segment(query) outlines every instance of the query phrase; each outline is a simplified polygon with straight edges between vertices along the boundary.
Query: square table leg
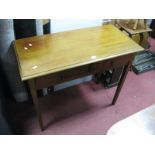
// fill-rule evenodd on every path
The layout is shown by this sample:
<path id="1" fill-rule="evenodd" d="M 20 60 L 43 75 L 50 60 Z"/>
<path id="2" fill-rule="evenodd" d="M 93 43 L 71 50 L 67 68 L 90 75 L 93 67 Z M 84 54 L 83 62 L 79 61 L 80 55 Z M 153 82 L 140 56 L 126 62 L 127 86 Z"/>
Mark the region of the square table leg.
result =
<path id="1" fill-rule="evenodd" d="M 125 64 L 123 71 L 119 82 L 114 96 L 112 101 L 112 105 L 116 105 L 115 104 L 120 93 L 122 87 L 126 78 L 128 71 L 130 67 L 130 63 L 129 62 L 126 66 Z"/>
<path id="2" fill-rule="evenodd" d="M 39 121 L 40 127 L 42 131 L 44 130 L 43 126 L 42 115 L 41 117 L 41 112 L 39 104 L 39 100 L 37 94 L 37 90 L 36 89 L 34 80 L 28 80 L 28 83 L 30 91 L 32 97 L 33 103 L 34 104 L 37 115 Z"/>

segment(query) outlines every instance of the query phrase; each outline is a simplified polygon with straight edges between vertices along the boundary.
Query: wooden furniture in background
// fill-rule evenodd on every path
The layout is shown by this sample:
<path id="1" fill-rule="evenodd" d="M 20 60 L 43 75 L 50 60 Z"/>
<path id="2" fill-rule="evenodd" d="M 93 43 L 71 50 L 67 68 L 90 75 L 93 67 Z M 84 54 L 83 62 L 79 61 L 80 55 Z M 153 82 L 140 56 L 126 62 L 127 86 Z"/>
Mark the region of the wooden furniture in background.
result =
<path id="1" fill-rule="evenodd" d="M 127 36 L 119 30 L 113 25 L 106 25 L 102 26 L 95 27 L 69 31 L 46 35 L 28 38 L 16 40 L 14 44 L 19 67 L 20 76 L 23 81 L 27 80 L 38 117 L 41 128 L 43 131 L 44 127 L 41 115 L 41 111 L 38 100 L 37 90 L 60 83 L 87 75 L 99 73 L 109 69 L 118 68 L 116 67 L 124 66 L 123 72 L 119 83 L 113 99 L 112 104 L 113 105 L 115 104 L 124 82 L 135 53 L 143 50 L 143 48 L 133 41 Z"/>
<path id="2" fill-rule="evenodd" d="M 129 19 L 127 20 L 122 20 L 118 23 L 120 23 L 126 27 L 132 30 L 137 30 L 146 29 L 147 28 L 146 21 L 145 19 Z"/>
<path id="3" fill-rule="evenodd" d="M 140 39 L 139 43 L 141 46 L 144 38 L 144 33 L 152 31 L 147 25 L 146 22 L 146 20 L 142 19 L 144 20 L 140 19 L 142 20 L 139 19 L 135 20 L 131 19 L 133 20 L 117 20 L 116 23 L 120 28 L 120 30 L 122 30 L 128 33 L 129 37 L 133 38 L 132 37 L 132 36 L 138 34 L 140 35 Z"/>

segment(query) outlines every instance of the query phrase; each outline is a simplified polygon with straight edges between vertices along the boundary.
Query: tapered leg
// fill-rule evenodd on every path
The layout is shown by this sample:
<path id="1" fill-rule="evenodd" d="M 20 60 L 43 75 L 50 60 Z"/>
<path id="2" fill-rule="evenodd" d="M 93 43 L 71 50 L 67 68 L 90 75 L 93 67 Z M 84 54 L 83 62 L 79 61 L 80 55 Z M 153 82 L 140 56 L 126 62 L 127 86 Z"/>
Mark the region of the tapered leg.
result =
<path id="1" fill-rule="evenodd" d="M 32 97 L 33 103 L 34 104 L 37 115 L 39 122 L 41 130 L 43 130 L 43 123 L 42 119 L 41 112 L 39 105 L 37 93 L 37 89 L 36 91 L 34 80 L 28 80 L 28 83 L 30 91 Z"/>
<path id="2" fill-rule="evenodd" d="M 114 97 L 112 103 L 112 105 L 116 105 L 115 104 L 120 93 L 122 87 L 126 78 L 130 65 L 130 63 L 129 63 L 125 66 L 124 67 L 123 72 L 120 80 L 117 87 Z"/>

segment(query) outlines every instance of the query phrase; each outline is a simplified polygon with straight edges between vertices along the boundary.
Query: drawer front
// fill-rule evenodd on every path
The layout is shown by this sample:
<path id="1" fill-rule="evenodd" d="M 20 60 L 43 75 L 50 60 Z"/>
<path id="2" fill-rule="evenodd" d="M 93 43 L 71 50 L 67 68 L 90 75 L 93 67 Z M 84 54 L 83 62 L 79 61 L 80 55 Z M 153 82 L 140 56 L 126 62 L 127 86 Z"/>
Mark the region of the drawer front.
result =
<path id="1" fill-rule="evenodd" d="M 105 71 L 109 69 L 117 68 L 127 64 L 128 62 L 132 60 L 133 56 L 134 55 L 124 55 L 126 56 L 122 56 L 115 58 L 104 61 L 98 62 L 91 64 L 83 66 L 70 69 L 56 73 L 51 74 L 46 76 L 40 77 L 35 79 L 36 89 L 40 89 L 45 88 L 51 86 L 55 84 L 61 83 L 66 81 L 71 80 L 85 76 L 92 74 L 93 74 Z"/>
<path id="2" fill-rule="evenodd" d="M 89 75 L 90 74 L 89 69 L 89 65 L 85 65 L 87 66 L 78 67 L 64 71 L 63 71 L 56 73 L 51 74 L 46 76 L 40 77 L 35 79 L 36 89 L 40 89 L 45 88 L 51 86 L 55 84 L 61 83 L 66 81 L 71 80 L 82 77 L 83 76 Z"/>
<path id="3" fill-rule="evenodd" d="M 100 61 L 102 62 L 98 62 L 90 65 L 91 74 L 93 74 L 105 71 L 106 70 L 109 68 L 108 61 L 102 61 L 104 62 Z"/>
<path id="4" fill-rule="evenodd" d="M 104 61 L 98 62 L 95 63 L 90 65 L 90 69 L 92 74 L 93 74 L 105 71 L 110 69 L 117 68 L 121 67 L 125 65 L 130 61 L 132 60 L 133 56 L 134 55 L 124 55 L 126 56 L 122 56 L 115 58 L 109 59 Z"/>
<path id="5" fill-rule="evenodd" d="M 78 67 L 71 69 L 65 71 L 61 73 L 61 80 L 64 81 L 71 80 L 82 77 L 83 76 L 89 75 L 90 73 L 90 65 L 86 65 L 84 66 Z"/>
<path id="6" fill-rule="evenodd" d="M 43 88 L 47 88 L 48 87 L 61 82 L 61 78 L 60 73 L 53 73 L 55 74 L 51 74 L 46 76 L 40 77 L 35 79 L 36 89 L 38 90 Z"/>
<path id="7" fill-rule="evenodd" d="M 121 67 L 125 65 L 132 60 L 133 56 L 134 55 L 124 55 L 126 56 L 121 56 L 116 58 L 110 59 L 108 63 L 110 69 Z"/>

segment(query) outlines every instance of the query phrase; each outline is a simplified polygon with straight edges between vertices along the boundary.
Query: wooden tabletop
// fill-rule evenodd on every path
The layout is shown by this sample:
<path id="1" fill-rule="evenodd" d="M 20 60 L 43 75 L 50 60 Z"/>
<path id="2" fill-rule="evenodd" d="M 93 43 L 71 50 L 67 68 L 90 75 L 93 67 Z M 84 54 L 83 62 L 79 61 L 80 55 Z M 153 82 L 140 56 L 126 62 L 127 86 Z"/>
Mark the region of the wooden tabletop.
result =
<path id="1" fill-rule="evenodd" d="M 75 67 L 80 66 L 94 62 L 100 61 L 127 54 L 137 52 L 144 49 L 136 43 L 119 30 L 113 25 L 105 25 L 101 26 L 81 29 L 63 32 L 56 33 L 52 34 L 21 39 L 14 41 L 15 51 L 17 57 L 21 79 L 26 80 L 34 78 L 41 76 Z"/>

